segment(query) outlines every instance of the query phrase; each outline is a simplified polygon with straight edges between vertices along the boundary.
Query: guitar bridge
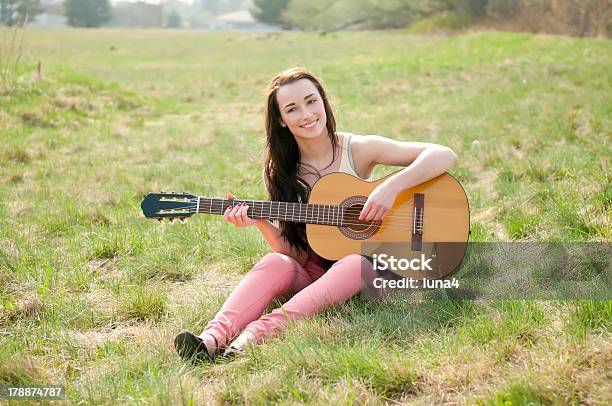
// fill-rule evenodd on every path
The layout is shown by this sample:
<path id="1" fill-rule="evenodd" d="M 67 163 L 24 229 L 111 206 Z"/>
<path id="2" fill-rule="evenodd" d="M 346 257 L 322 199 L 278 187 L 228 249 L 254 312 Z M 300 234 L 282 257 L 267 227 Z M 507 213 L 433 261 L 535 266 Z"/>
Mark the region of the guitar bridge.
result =
<path id="1" fill-rule="evenodd" d="M 422 237 L 424 225 L 424 199 L 425 195 L 421 193 L 416 193 L 418 194 L 414 194 L 414 204 L 413 209 L 412 230 L 411 251 L 420 251 L 422 248 Z"/>

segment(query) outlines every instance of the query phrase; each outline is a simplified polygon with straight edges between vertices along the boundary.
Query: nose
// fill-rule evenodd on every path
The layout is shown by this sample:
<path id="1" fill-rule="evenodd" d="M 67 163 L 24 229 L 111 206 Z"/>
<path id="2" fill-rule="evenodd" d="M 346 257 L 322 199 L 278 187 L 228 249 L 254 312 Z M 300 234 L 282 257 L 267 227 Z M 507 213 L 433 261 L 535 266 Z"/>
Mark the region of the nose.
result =
<path id="1" fill-rule="evenodd" d="M 305 108 L 304 113 L 302 118 L 303 122 L 309 122 L 316 118 L 316 114 L 313 112 Z"/>

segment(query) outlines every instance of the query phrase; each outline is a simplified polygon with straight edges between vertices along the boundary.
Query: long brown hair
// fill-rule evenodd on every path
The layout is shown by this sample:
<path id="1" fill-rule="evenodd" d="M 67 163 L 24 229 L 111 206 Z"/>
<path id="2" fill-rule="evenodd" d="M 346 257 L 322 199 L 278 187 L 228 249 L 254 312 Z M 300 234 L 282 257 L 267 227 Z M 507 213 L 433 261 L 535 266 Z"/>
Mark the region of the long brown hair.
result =
<path id="1" fill-rule="evenodd" d="M 298 171 L 301 158 L 297 142 L 288 127 L 281 126 L 281 115 L 276 96 L 279 88 L 284 85 L 289 84 L 301 79 L 307 79 L 311 81 L 318 91 L 323 101 L 326 117 L 326 127 L 331 141 L 333 152 L 333 161 L 335 160 L 338 147 L 338 137 L 336 133 L 336 124 L 334 116 L 321 82 L 309 70 L 299 67 L 294 67 L 279 73 L 271 80 L 266 90 L 267 100 L 265 113 L 266 143 L 266 154 L 264 166 L 264 179 L 270 201 L 300 202 L 304 203 L 308 201 L 309 190 L 308 185 L 299 175 Z M 278 221 L 282 236 L 288 241 L 290 245 L 303 250 L 308 248 L 305 232 L 305 223 Z"/>

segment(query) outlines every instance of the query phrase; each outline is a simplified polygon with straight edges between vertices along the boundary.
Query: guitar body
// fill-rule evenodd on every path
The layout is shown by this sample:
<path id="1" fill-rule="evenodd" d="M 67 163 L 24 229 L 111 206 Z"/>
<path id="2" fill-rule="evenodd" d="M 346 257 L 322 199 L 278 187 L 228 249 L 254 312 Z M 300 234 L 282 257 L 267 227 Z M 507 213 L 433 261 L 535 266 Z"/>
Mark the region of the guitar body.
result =
<path id="1" fill-rule="evenodd" d="M 406 277 L 423 278 L 438 278 L 448 275 L 461 263 L 466 250 L 470 231 L 469 205 L 464 189 L 454 177 L 446 173 L 408 190 L 399 193 L 392 207 L 382 222 L 365 226 L 356 220 L 371 191 L 393 174 L 373 182 L 367 182 L 348 174 L 338 172 L 329 174 L 318 180 L 313 187 L 309 199 L 309 204 L 339 205 L 347 208 L 346 212 L 355 217 L 344 219 L 347 226 L 337 227 L 315 224 L 307 224 L 306 229 L 308 241 L 314 251 L 323 258 L 337 260 L 350 254 L 362 254 L 369 255 L 386 253 L 396 258 L 417 259 L 423 254 L 428 258 L 433 257 L 434 270 L 396 272 Z"/>

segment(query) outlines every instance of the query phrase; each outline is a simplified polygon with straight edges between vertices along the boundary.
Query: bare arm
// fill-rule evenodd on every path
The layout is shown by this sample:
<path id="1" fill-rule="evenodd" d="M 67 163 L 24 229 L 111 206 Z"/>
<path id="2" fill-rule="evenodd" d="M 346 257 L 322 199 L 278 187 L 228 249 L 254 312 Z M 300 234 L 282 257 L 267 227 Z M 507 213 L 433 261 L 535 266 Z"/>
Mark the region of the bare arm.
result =
<path id="1" fill-rule="evenodd" d="M 448 147 L 436 144 L 417 142 L 402 142 L 374 135 L 369 135 L 356 138 L 353 151 L 355 159 L 360 161 L 360 166 L 370 171 L 375 165 L 380 164 L 404 166 L 407 167 L 389 178 L 375 189 L 371 194 L 362 211 L 360 220 L 381 220 L 386 214 L 398 193 L 434 178 L 448 171 L 457 159 L 456 153 Z"/>

